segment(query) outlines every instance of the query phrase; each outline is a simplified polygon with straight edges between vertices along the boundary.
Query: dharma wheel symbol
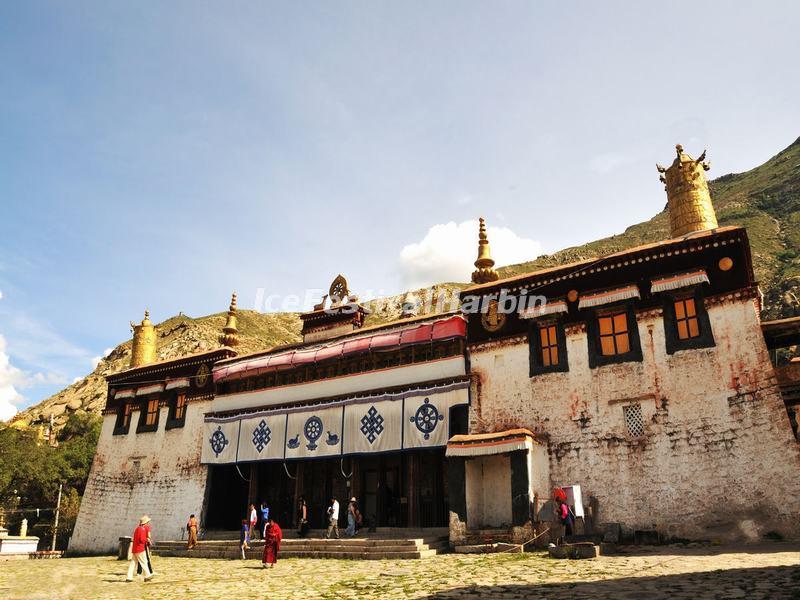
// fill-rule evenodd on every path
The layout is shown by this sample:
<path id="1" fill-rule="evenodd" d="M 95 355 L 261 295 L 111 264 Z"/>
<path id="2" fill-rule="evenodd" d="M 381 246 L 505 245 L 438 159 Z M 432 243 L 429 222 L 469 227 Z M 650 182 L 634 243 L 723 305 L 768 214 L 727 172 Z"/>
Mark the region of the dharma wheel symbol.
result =
<path id="1" fill-rule="evenodd" d="M 323 432 L 323 425 L 321 419 L 316 416 L 311 416 L 306 422 L 304 426 L 304 435 L 309 442 L 307 445 L 308 450 L 314 451 L 317 447 L 316 442 L 321 436 Z"/>
<path id="2" fill-rule="evenodd" d="M 423 433 L 426 440 L 430 438 L 430 434 L 434 431 L 439 421 L 444 420 L 444 415 L 441 415 L 435 405 L 431 404 L 429 398 L 426 398 L 416 411 L 415 416 L 410 418 L 410 421 L 414 423 L 418 430 Z"/>
<path id="3" fill-rule="evenodd" d="M 209 441 L 212 449 L 214 452 L 217 458 L 220 454 L 229 443 L 229 441 L 221 430 L 221 426 L 218 426 L 217 430 L 213 432 Z"/>

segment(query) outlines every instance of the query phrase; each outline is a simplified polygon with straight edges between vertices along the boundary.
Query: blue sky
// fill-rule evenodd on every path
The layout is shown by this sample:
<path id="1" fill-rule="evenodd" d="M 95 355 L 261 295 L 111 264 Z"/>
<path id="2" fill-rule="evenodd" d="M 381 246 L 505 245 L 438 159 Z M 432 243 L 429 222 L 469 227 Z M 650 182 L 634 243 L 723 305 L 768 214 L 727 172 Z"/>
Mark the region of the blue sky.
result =
<path id="1" fill-rule="evenodd" d="M 337 272 L 345 272 L 356 292 L 389 293 L 443 279 L 468 278 L 476 217 L 487 217 L 498 262 L 514 262 L 619 231 L 660 211 L 666 200 L 653 163 L 670 161 L 676 141 L 695 154 L 707 146 L 715 175 L 746 170 L 768 159 L 799 136 L 798 2 L 572 2 L 42 2 L 0 2 L 0 405 L 29 406 L 91 371 L 95 357 L 129 337 L 128 322 L 148 307 L 157 321 L 179 312 L 198 316 L 225 309 L 231 290 L 239 291 L 241 307 L 252 308 L 259 288 L 278 296 L 326 286 Z"/>

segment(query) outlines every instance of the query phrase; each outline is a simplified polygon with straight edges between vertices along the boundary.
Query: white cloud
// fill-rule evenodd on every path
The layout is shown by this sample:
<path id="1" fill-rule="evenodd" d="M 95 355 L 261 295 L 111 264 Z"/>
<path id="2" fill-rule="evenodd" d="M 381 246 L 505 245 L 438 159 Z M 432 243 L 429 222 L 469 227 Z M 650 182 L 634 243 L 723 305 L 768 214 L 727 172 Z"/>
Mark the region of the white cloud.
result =
<path id="1" fill-rule="evenodd" d="M 613 171 L 623 166 L 629 165 L 635 161 L 633 156 L 613 152 L 601 154 L 592 158 L 589 162 L 589 167 L 593 172 L 604 175 Z"/>
<path id="2" fill-rule="evenodd" d="M 3 297 L 3 294 L 1 289 L 0 292 L 0 301 Z"/>
<path id="3" fill-rule="evenodd" d="M 441 282 L 462 282 L 469 281 L 477 254 L 478 221 L 472 220 L 456 224 L 455 222 L 433 225 L 421 241 L 406 245 L 400 252 L 400 270 L 403 286 L 408 289 L 418 288 Z M 521 237 L 507 227 L 490 227 L 487 232 L 493 256 L 498 266 L 528 261 L 542 254 L 541 242 Z"/>
<path id="4" fill-rule="evenodd" d="M 7 421 L 17 413 L 17 405 L 25 399 L 16 391 L 15 384 L 19 384 L 24 378 L 23 372 L 11 365 L 6 350 L 6 342 L 4 337 L 0 334 L 0 421 Z"/>
<path id="5" fill-rule="evenodd" d="M 45 373 L 41 372 L 37 372 L 32 375 L 25 375 L 24 380 L 20 381 L 20 387 L 24 388 L 36 385 L 66 385 L 68 382 L 68 378 L 63 374 L 55 372 L 49 372 Z"/>
<path id="6" fill-rule="evenodd" d="M 113 350 L 113 348 L 106 348 L 103 352 L 101 356 L 96 356 L 91 359 L 92 367 L 95 370 L 101 361 L 101 360 L 108 356 Z"/>

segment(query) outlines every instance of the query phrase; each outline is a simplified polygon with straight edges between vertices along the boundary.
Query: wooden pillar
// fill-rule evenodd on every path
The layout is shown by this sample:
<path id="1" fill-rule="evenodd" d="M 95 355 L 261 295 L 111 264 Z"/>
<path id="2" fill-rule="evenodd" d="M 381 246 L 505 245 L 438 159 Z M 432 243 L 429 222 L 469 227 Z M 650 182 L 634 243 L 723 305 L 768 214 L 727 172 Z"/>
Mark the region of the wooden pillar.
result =
<path id="1" fill-rule="evenodd" d="M 258 463 L 251 463 L 249 473 L 248 498 L 248 504 L 252 503 L 258 505 Z"/>
<path id="2" fill-rule="evenodd" d="M 411 452 L 408 457 L 408 528 L 419 527 L 419 522 L 418 481 L 417 481 L 419 474 L 417 453 Z"/>
<path id="3" fill-rule="evenodd" d="M 360 457 L 353 456 L 351 459 L 351 476 L 350 480 L 351 484 L 350 490 L 352 496 L 356 497 L 363 511 L 362 485 L 361 478 L 361 464 Z"/>
<path id="4" fill-rule="evenodd" d="M 299 520 L 298 509 L 300 496 L 304 494 L 303 478 L 304 468 L 304 461 L 296 461 L 295 475 L 294 484 L 293 505 L 290 510 L 290 514 L 292 515 L 292 522 L 295 527 L 299 527 Z"/>

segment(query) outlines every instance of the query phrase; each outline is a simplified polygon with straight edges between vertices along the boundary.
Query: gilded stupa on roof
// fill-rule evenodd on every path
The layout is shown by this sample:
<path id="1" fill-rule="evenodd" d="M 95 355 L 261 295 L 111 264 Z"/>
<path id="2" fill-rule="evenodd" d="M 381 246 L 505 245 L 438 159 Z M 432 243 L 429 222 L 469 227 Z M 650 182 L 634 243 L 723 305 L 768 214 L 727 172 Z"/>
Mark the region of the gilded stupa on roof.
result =
<path id="1" fill-rule="evenodd" d="M 155 328 L 149 318 L 149 310 L 145 310 L 144 317 L 140 324 L 130 323 L 133 332 L 132 349 L 131 354 L 130 367 L 133 368 L 149 364 L 155 362 L 157 358 L 157 350 Z"/>
<path id="2" fill-rule="evenodd" d="M 717 228 L 718 225 L 705 174 L 711 165 L 705 159 L 705 150 L 696 160 L 684 152 L 682 145 L 676 144 L 676 157 L 670 167 L 656 166 L 661 175 L 660 179 L 664 183 L 668 198 L 668 210 L 670 221 L 670 237 L 677 238 L 694 232 Z"/>
<path id="3" fill-rule="evenodd" d="M 495 281 L 500 277 L 494 267 L 495 262 L 491 256 L 491 252 L 486 231 L 485 221 L 482 216 L 479 220 L 479 228 L 478 257 L 474 264 L 476 268 L 471 277 L 472 283 L 479 284 Z"/>
<path id="4" fill-rule="evenodd" d="M 239 344 L 238 335 L 237 306 L 237 293 L 232 293 L 231 302 L 228 310 L 226 323 L 223 329 L 223 333 L 219 338 L 219 343 L 226 347 L 234 347 Z"/>

